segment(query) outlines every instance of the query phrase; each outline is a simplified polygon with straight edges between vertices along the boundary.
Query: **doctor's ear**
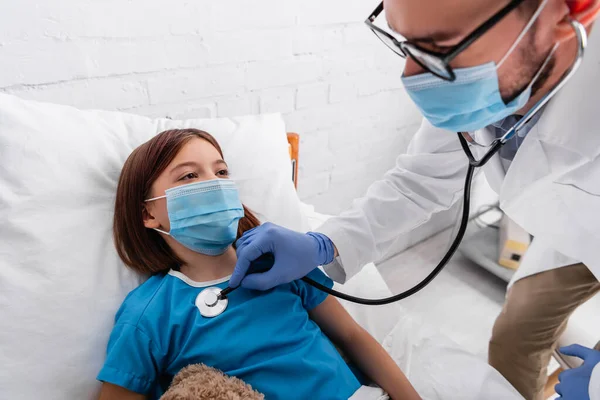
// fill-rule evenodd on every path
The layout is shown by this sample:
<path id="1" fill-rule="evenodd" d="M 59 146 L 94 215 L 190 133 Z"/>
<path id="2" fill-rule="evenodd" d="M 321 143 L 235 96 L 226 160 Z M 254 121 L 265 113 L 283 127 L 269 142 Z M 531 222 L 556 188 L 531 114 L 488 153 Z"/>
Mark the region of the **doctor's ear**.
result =
<path id="1" fill-rule="evenodd" d="M 589 33 L 594 22 L 600 13 L 600 0 L 563 0 L 568 8 L 570 17 L 578 21 L 585 26 L 587 31 Z M 573 38 L 575 34 L 570 24 L 566 20 L 561 22 L 560 22 L 557 28 L 557 41 L 561 42 Z"/>
<path id="2" fill-rule="evenodd" d="M 158 228 L 161 226 L 159 222 L 152 214 L 151 210 L 152 206 L 147 204 L 143 204 L 142 207 L 142 214 L 144 226 L 151 229 Z"/>

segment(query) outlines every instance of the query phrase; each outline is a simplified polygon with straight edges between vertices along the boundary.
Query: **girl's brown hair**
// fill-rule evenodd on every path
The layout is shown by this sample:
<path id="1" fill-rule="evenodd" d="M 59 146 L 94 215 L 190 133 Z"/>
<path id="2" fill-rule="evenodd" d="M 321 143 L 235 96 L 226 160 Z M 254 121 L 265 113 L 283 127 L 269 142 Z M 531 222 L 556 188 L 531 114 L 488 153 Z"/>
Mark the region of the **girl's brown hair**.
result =
<path id="1" fill-rule="evenodd" d="M 215 147 L 223 158 L 223 153 L 218 143 L 213 136 L 206 132 L 195 129 L 178 129 L 165 131 L 159 134 L 133 151 L 124 164 L 118 183 L 113 224 L 113 232 L 115 245 L 119 256 L 127 266 L 140 273 L 151 274 L 179 268 L 182 263 L 159 233 L 144 226 L 143 220 L 144 200 L 149 198 L 152 184 L 173 160 L 177 154 L 188 141 L 194 138 L 199 138 L 205 140 Z M 246 231 L 259 225 L 258 219 L 244 206 L 244 216 L 239 222 L 237 234 L 238 238 Z"/>

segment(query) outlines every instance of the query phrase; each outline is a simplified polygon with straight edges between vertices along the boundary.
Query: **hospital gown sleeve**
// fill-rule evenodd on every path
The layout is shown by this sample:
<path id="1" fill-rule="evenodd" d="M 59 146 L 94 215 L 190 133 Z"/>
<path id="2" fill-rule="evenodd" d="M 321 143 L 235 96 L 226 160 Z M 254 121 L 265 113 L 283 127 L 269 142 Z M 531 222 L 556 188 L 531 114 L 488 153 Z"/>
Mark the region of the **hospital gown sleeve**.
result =
<path id="1" fill-rule="evenodd" d="M 358 272 L 367 263 L 381 259 L 400 235 L 410 232 L 430 219 L 433 214 L 449 209 L 462 195 L 468 162 L 455 133 L 435 128 L 424 119 L 421 126 L 409 145 L 407 153 L 399 156 L 394 167 L 386 173 L 382 179 L 375 182 L 369 187 L 365 196 L 354 201 L 350 208 L 338 216 L 329 219 L 316 231 L 324 234 L 332 240 L 340 255 L 330 264 L 324 267 L 327 274 L 338 282 L 343 283 Z"/>
<path id="2" fill-rule="evenodd" d="M 327 298 L 328 294 L 316 288 L 301 280 L 293 282 L 296 286 L 298 293 L 301 298 L 303 306 L 307 311 L 310 311 L 319 305 Z M 333 281 L 318 268 L 316 268 L 307 275 L 307 277 L 329 288 L 333 288 Z"/>
<path id="3" fill-rule="evenodd" d="M 158 376 L 159 366 L 163 358 L 163 353 L 152 340 L 149 336 L 136 326 L 131 324 L 117 324 L 112 331 L 108 345 L 107 356 L 103 367 L 97 377 L 99 381 L 110 383 L 140 394 L 148 394 L 152 388 Z"/>

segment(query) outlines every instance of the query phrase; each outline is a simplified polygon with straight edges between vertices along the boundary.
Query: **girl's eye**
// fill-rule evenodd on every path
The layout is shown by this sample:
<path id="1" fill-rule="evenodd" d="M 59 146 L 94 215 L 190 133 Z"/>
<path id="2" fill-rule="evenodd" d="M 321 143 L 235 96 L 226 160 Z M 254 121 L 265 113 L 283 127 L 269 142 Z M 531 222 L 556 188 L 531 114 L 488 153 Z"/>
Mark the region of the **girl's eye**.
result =
<path id="1" fill-rule="evenodd" d="M 179 180 L 188 180 L 197 178 L 197 174 L 195 173 L 188 173 Z"/>
<path id="2" fill-rule="evenodd" d="M 217 175 L 222 176 L 229 176 L 228 170 L 224 169 L 225 170 L 221 170 L 217 172 Z"/>

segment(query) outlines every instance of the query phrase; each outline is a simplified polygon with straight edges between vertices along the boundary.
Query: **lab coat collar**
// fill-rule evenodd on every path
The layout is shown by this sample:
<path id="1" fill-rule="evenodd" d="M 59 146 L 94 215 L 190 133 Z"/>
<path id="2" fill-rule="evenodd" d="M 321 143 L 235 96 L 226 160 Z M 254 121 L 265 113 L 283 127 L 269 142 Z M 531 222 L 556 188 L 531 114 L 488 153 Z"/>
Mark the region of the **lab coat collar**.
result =
<path id="1" fill-rule="evenodd" d="M 600 131 L 598 109 L 600 99 L 600 32 L 593 32 L 586 56 L 579 71 L 572 79 L 548 105 L 544 114 L 534 129 L 528 134 L 516 155 L 500 189 L 500 206 L 511 218 L 534 236 L 540 237 L 554 249 L 587 265 L 596 276 L 600 277 L 600 209 Z"/>

